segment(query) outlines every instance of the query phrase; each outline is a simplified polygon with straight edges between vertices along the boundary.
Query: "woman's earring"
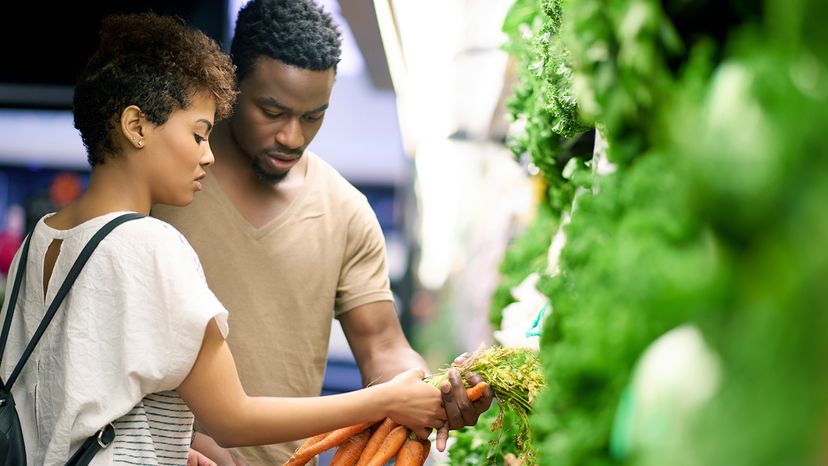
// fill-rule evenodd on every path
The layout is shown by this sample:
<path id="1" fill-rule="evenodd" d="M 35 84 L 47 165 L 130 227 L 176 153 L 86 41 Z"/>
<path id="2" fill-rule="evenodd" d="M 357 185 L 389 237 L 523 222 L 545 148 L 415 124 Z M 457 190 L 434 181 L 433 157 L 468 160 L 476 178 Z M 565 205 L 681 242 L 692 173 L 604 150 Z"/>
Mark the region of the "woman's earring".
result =
<path id="1" fill-rule="evenodd" d="M 142 139 L 137 141 L 137 145 L 140 147 L 142 147 L 144 143 L 144 142 Z"/>

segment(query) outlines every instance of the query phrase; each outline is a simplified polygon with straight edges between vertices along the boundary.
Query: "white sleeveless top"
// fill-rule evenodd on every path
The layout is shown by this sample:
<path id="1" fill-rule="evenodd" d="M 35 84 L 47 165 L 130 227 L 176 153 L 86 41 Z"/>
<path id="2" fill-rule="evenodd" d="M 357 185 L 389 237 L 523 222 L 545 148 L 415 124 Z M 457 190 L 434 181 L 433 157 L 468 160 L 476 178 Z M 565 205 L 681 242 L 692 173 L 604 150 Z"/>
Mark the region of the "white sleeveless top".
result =
<path id="1" fill-rule="evenodd" d="M 198 258 L 183 236 L 168 224 L 150 217 L 124 223 L 111 232 L 92 254 L 12 389 L 22 424 L 29 464 L 62 466 L 86 438 L 111 421 L 117 429 L 115 442 L 97 455 L 92 465 L 129 464 L 185 464 L 192 430 L 192 415 L 175 390 L 188 374 L 198 354 L 207 324 L 215 317 L 222 334 L 227 335 L 227 311 L 208 288 Z M 82 248 L 98 229 L 122 212 L 97 217 L 69 230 L 55 230 L 40 220 L 32 237 L 26 271 L 0 369 L 0 376 L 6 380 Z M 55 238 L 63 240 L 44 301 L 42 280 L 45 251 Z M 4 318 L 19 259 L 19 250 L 8 275 L 6 301 L 0 314 L 0 323 Z"/>

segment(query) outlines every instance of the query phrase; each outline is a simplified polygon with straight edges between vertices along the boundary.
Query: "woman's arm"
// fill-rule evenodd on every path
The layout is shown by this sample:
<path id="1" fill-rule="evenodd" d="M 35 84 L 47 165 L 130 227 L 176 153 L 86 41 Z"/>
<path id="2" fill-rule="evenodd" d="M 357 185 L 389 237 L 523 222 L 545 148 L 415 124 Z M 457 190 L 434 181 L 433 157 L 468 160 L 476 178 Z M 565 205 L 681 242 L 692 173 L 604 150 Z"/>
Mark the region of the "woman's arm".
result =
<path id="1" fill-rule="evenodd" d="M 388 417 L 409 428 L 420 437 L 427 437 L 432 428 L 440 428 L 445 418 L 440 392 L 422 381 L 422 370 L 410 370 L 385 383 L 353 392 L 331 396 L 298 398 L 250 397 L 243 391 L 232 355 L 215 322 L 211 320 L 207 327 L 201 349 L 194 365 L 187 377 L 178 388 L 179 393 L 198 419 L 201 426 L 223 447 L 270 444 L 305 438 L 326 431 L 363 422 L 376 421 Z"/>

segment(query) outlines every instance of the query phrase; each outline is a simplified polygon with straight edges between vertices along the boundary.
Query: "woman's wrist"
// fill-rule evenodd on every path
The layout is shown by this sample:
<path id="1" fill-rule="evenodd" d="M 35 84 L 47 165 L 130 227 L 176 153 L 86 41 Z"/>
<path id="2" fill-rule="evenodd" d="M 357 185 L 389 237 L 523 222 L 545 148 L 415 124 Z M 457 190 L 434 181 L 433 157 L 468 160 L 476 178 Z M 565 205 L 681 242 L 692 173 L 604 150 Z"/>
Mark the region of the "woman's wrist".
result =
<path id="1" fill-rule="evenodd" d="M 367 390 L 374 391 L 371 394 L 372 406 L 378 409 L 381 418 L 391 417 L 391 407 L 394 406 L 394 392 L 387 382 L 370 386 Z"/>

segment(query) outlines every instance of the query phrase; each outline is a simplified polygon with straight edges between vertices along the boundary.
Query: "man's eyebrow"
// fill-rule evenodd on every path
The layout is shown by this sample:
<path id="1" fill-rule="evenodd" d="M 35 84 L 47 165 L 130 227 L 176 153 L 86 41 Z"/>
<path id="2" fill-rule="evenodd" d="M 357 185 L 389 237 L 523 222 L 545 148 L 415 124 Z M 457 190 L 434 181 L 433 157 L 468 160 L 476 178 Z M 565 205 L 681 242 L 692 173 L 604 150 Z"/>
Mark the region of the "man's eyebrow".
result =
<path id="1" fill-rule="evenodd" d="M 256 99 L 260 104 L 268 106 L 277 108 L 281 110 L 290 111 L 291 109 L 287 106 L 281 103 L 272 97 L 261 97 Z"/>
<path id="2" fill-rule="evenodd" d="M 306 112 L 307 114 L 318 113 L 324 111 L 328 108 L 329 104 L 325 104 L 315 109 Z"/>
<path id="3" fill-rule="evenodd" d="M 276 108 L 285 111 L 293 111 L 290 107 L 281 103 L 272 97 L 263 97 L 256 100 L 260 103 L 260 104 Z M 307 114 L 318 113 L 324 111 L 329 107 L 328 102 L 319 107 L 305 112 Z"/>
<path id="4" fill-rule="evenodd" d="M 202 118 L 202 119 L 197 120 L 197 123 L 201 122 L 206 124 L 208 133 L 212 129 L 213 125 L 209 120 L 205 119 Z"/>

